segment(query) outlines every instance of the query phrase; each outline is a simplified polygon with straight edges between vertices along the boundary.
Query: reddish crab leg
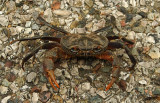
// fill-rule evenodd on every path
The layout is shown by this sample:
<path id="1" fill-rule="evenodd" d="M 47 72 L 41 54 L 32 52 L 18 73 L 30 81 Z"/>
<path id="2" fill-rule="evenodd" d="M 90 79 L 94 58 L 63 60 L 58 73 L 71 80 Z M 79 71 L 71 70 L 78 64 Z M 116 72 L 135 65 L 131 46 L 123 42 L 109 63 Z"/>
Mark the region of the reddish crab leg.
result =
<path id="1" fill-rule="evenodd" d="M 107 51 L 103 53 L 103 54 L 95 56 L 97 57 L 97 58 L 110 61 L 111 62 L 113 66 L 112 73 L 112 77 L 111 81 L 106 87 L 106 91 L 109 90 L 116 81 L 118 79 L 120 70 L 118 66 L 115 65 L 119 64 L 117 62 L 117 60 L 114 60 L 113 62 L 113 57 L 111 52 Z"/>
<path id="2" fill-rule="evenodd" d="M 68 57 L 68 55 L 64 53 L 62 49 L 58 47 L 54 47 L 56 48 L 53 48 L 47 51 L 45 55 L 45 57 L 43 63 L 43 68 L 45 72 L 45 74 L 49 81 L 51 85 L 54 89 L 55 90 L 57 90 L 56 87 L 59 88 L 60 88 L 59 84 L 57 83 L 54 73 L 55 68 L 56 70 L 55 65 L 55 61 L 59 58 L 66 59 L 70 57 L 69 55 Z"/>

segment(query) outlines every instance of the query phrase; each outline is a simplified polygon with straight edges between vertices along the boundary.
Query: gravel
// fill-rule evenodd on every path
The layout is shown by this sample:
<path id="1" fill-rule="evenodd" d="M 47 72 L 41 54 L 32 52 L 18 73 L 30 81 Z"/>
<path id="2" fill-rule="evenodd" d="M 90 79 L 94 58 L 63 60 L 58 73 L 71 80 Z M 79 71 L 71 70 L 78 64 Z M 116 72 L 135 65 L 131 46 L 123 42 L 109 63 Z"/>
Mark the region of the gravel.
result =
<path id="1" fill-rule="evenodd" d="M 158 103 L 160 96 L 160 46 L 160 0 L 83 0 L 34 0 L 1 0 L 0 3 L 0 74 L 0 103 L 40 103 L 44 102 L 49 103 Z M 60 88 L 57 92 L 51 86 L 43 71 L 43 63 L 42 63 L 45 50 L 41 50 L 32 58 L 25 63 L 24 70 L 21 67 L 22 58 L 44 41 L 37 40 L 33 41 L 17 42 L 13 44 L 9 44 L 15 39 L 47 35 L 57 36 L 56 34 L 62 35 L 61 33 L 57 32 L 45 25 L 40 25 L 39 21 L 36 20 L 39 14 L 48 22 L 53 25 L 55 25 L 64 29 L 70 33 L 90 33 L 106 26 L 112 27 L 109 30 L 107 29 L 97 34 L 98 35 L 118 35 L 123 36 L 135 42 L 134 48 L 130 48 L 138 63 L 137 63 L 134 71 L 127 71 L 127 70 L 131 63 L 124 50 L 118 49 L 112 53 L 119 55 L 121 62 L 121 66 L 120 79 L 106 92 L 105 88 L 111 79 L 111 73 L 112 65 L 106 61 L 89 58 L 75 58 L 64 60 L 59 60 L 56 65 L 55 76 Z M 98 64 L 102 64 L 100 70 L 95 74 L 92 69 Z M 117 85 L 122 81 L 122 87 Z M 126 90 L 122 90 L 122 88 L 126 88 Z M 114 15 L 115 20 L 112 19 Z"/>

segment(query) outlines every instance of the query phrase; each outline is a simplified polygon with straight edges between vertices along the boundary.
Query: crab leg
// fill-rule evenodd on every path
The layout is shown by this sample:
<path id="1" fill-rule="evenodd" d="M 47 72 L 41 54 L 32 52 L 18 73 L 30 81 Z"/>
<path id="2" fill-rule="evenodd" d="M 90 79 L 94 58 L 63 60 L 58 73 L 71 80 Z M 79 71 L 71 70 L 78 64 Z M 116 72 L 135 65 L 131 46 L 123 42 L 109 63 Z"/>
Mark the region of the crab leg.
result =
<path id="1" fill-rule="evenodd" d="M 115 58 L 113 61 L 113 57 L 111 52 L 107 51 L 103 53 L 103 54 L 95 56 L 97 57 L 97 58 L 110 61 L 111 62 L 113 66 L 112 73 L 112 77 L 111 81 L 106 87 L 106 91 L 110 89 L 111 87 L 115 82 L 118 78 L 119 76 L 120 71 L 119 66 L 116 66 L 119 64 L 117 60 Z"/>
<path id="2" fill-rule="evenodd" d="M 23 67 L 25 62 L 28 60 L 34 55 L 41 49 L 49 49 L 53 48 L 57 46 L 61 46 L 59 45 L 61 44 L 54 42 L 50 43 L 45 43 L 39 46 L 32 51 L 23 58 L 22 63 L 22 69 L 24 69 L 24 67 Z"/>
<path id="3" fill-rule="evenodd" d="M 121 42 L 110 42 L 108 45 L 108 49 L 122 48 L 125 49 L 126 52 L 130 59 L 132 63 L 132 68 L 131 66 L 130 70 L 133 70 L 137 62 L 133 55 L 132 54 L 128 47 Z"/>
<path id="4" fill-rule="evenodd" d="M 43 63 L 43 67 L 45 74 L 49 81 L 51 85 L 54 89 L 54 90 L 58 90 L 56 88 L 57 87 L 58 89 L 59 87 L 59 86 L 55 78 L 54 71 L 56 69 L 54 63 L 58 60 L 56 59 L 61 59 L 59 58 L 63 59 L 67 59 L 71 57 L 71 56 L 68 55 L 64 53 L 62 49 L 58 47 L 54 47 L 56 48 L 53 48 L 47 51 L 45 55 L 45 57 Z M 57 86 L 55 88 L 54 84 Z"/>
<path id="5" fill-rule="evenodd" d="M 59 43 L 60 42 L 60 38 L 48 36 L 38 36 L 40 37 L 35 37 L 27 38 L 23 38 L 11 41 L 10 44 L 12 44 L 18 41 L 20 41 L 21 43 L 21 41 L 34 40 L 40 39 L 41 40 L 46 40 L 55 41 Z"/>

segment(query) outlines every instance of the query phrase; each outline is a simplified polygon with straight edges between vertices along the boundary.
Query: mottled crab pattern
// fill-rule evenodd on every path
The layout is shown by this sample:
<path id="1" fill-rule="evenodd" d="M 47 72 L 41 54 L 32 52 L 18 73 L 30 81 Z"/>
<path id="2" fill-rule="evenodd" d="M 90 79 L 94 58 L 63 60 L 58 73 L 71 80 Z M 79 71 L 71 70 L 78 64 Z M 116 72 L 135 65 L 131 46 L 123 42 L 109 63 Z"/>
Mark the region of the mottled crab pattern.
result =
<path id="1" fill-rule="evenodd" d="M 112 73 L 112 78 L 110 82 L 106 87 L 106 91 L 110 89 L 110 88 L 116 81 L 119 77 L 120 69 L 118 63 L 116 65 L 115 61 L 117 61 L 112 57 L 114 57 L 112 53 L 109 51 L 117 48 L 121 48 L 126 50 L 125 51 L 129 57 L 132 63 L 132 65 L 129 70 L 133 70 L 136 64 L 136 60 L 130 51 L 130 50 L 127 45 L 124 44 L 126 43 L 130 45 L 131 45 L 135 44 L 133 42 L 125 38 L 118 36 L 106 36 L 106 37 L 96 34 L 106 29 L 106 27 L 100 29 L 93 32 L 94 33 L 86 34 L 71 34 L 66 31 L 65 30 L 50 24 L 43 19 L 43 18 L 39 16 L 37 19 L 44 24 L 50 27 L 55 30 L 65 34 L 66 35 L 60 38 L 52 36 L 43 36 L 28 38 L 23 38 L 12 41 L 11 44 L 17 41 L 35 40 L 38 39 L 43 40 L 47 40 L 51 42 L 43 43 L 32 51 L 27 55 L 23 58 L 22 63 L 22 68 L 24 69 L 23 67 L 25 62 L 28 60 L 40 50 L 43 49 L 47 49 L 47 52 L 46 50 L 43 63 L 43 67 L 45 74 L 54 90 L 57 90 L 57 88 L 61 88 L 60 87 L 55 78 L 54 73 L 55 68 L 54 64 L 57 60 L 58 59 L 67 59 L 75 57 L 94 57 L 98 59 L 101 59 L 106 60 L 111 62 L 113 66 Z M 115 39 L 117 40 L 118 38 L 118 41 L 114 41 Z"/>

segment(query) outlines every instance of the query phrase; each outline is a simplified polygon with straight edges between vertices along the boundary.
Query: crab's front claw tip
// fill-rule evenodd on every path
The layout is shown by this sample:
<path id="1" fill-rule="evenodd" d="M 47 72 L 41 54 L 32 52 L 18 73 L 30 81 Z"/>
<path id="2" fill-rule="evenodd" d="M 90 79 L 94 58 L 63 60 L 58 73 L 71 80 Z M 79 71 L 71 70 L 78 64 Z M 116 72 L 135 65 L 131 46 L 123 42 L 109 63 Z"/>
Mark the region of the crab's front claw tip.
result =
<path id="1" fill-rule="evenodd" d="M 106 88 L 105 91 L 108 91 L 111 87 L 112 85 L 109 84 Z"/>

